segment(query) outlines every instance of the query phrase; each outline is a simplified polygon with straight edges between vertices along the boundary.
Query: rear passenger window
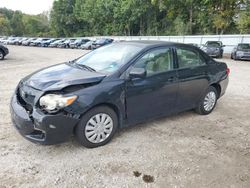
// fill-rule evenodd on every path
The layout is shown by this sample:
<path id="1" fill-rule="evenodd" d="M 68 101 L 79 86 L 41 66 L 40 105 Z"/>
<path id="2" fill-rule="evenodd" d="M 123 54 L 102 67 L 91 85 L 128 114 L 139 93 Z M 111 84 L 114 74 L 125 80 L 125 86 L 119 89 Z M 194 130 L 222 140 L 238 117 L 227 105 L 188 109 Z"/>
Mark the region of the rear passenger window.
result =
<path id="1" fill-rule="evenodd" d="M 204 60 L 202 58 L 199 53 L 188 49 L 177 48 L 176 50 L 178 59 L 179 68 L 186 68 L 191 67 L 198 66 L 206 64 Z"/>

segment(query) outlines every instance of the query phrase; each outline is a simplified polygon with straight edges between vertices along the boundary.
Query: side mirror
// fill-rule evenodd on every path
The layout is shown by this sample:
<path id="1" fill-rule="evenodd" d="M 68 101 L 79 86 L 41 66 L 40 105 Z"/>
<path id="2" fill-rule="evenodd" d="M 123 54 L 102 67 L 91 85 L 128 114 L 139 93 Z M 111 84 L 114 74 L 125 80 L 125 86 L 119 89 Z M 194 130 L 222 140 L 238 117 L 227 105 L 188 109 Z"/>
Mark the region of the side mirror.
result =
<path id="1" fill-rule="evenodd" d="M 143 68 L 133 68 L 130 70 L 129 77 L 132 78 L 145 78 L 146 76 L 146 70 Z"/>

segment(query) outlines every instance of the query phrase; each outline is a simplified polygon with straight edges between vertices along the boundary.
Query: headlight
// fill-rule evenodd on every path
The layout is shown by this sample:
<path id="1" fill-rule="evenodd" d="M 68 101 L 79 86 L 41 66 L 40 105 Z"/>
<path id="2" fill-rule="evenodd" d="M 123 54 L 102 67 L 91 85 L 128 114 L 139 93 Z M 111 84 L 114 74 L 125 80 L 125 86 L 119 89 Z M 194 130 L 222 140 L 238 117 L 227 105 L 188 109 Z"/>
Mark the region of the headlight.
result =
<path id="1" fill-rule="evenodd" d="M 53 112 L 63 108 L 70 105 L 71 104 L 77 99 L 77 96 L 66 96 L 54 94 L 48 94 L 46 95 L 41 97 L 39 101 L 41 107 L 45 110 L 49 112 Z"/>

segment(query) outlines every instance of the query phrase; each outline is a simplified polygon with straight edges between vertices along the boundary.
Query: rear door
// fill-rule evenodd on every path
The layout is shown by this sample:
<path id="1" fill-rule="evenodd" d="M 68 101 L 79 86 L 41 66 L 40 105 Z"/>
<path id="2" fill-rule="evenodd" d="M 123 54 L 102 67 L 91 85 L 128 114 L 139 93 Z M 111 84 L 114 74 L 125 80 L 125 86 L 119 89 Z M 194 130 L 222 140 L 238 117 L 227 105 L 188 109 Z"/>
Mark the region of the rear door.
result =
<path id="1" fill-rule="evenodd" d="M 179 89 L 178 91 L 176 108 L 180 111 L 191 109 L 195 107 L 198 103 L 202 95 L 208 87 L 209 80 L 208 73 L 208 65 L 207 65 L 205 60 L 198 50 L 193 49 L 184 47 L 176 47 L 176 53 L 178 65 L 177 73 L 179 82 Z"/>

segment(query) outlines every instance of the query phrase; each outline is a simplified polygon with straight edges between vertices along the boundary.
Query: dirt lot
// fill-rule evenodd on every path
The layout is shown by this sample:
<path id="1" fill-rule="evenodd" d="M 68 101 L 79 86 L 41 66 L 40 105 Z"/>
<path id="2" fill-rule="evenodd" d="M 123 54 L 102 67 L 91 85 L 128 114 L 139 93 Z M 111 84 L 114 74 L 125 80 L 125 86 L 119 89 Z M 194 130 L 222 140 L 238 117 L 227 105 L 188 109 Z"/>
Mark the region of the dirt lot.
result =
<path id="1" fill-rule="evenodd" d="M 200 116 L 191 111 L 182 113 L 173 117 L 165 118 L 120 131 L 109 145 L 94 149 L 87 149 L 79 145 L 73 138 L 67 143 L 51 146 L 43 146 L 34 144 L 22 138 L 13 127 L 10 119 L 9 104 L 11 96 L 19 80 L 26 75 L 40 68 L 72 59 L 84 53 L 80 50 L 54 49 L 44 48 L 9 46 L 10 54 L 5 61 L 0 62 L 1 71 L 0 78 L 0 178 L 0 187 L 104 187 L 199 187 L 250 187 L 250 62 L 245 61 L 239 62 L 224 59 L 231 69 L 230 83 L 225 96 L 220 99 L 214 112 L 207 116 Z M 147 184 L 144 180 L 143 175 L 150 175 L 153 182 Z M 140 177 L 134 176 L 134 171 L 139 171 L 135 174 Z"/>

